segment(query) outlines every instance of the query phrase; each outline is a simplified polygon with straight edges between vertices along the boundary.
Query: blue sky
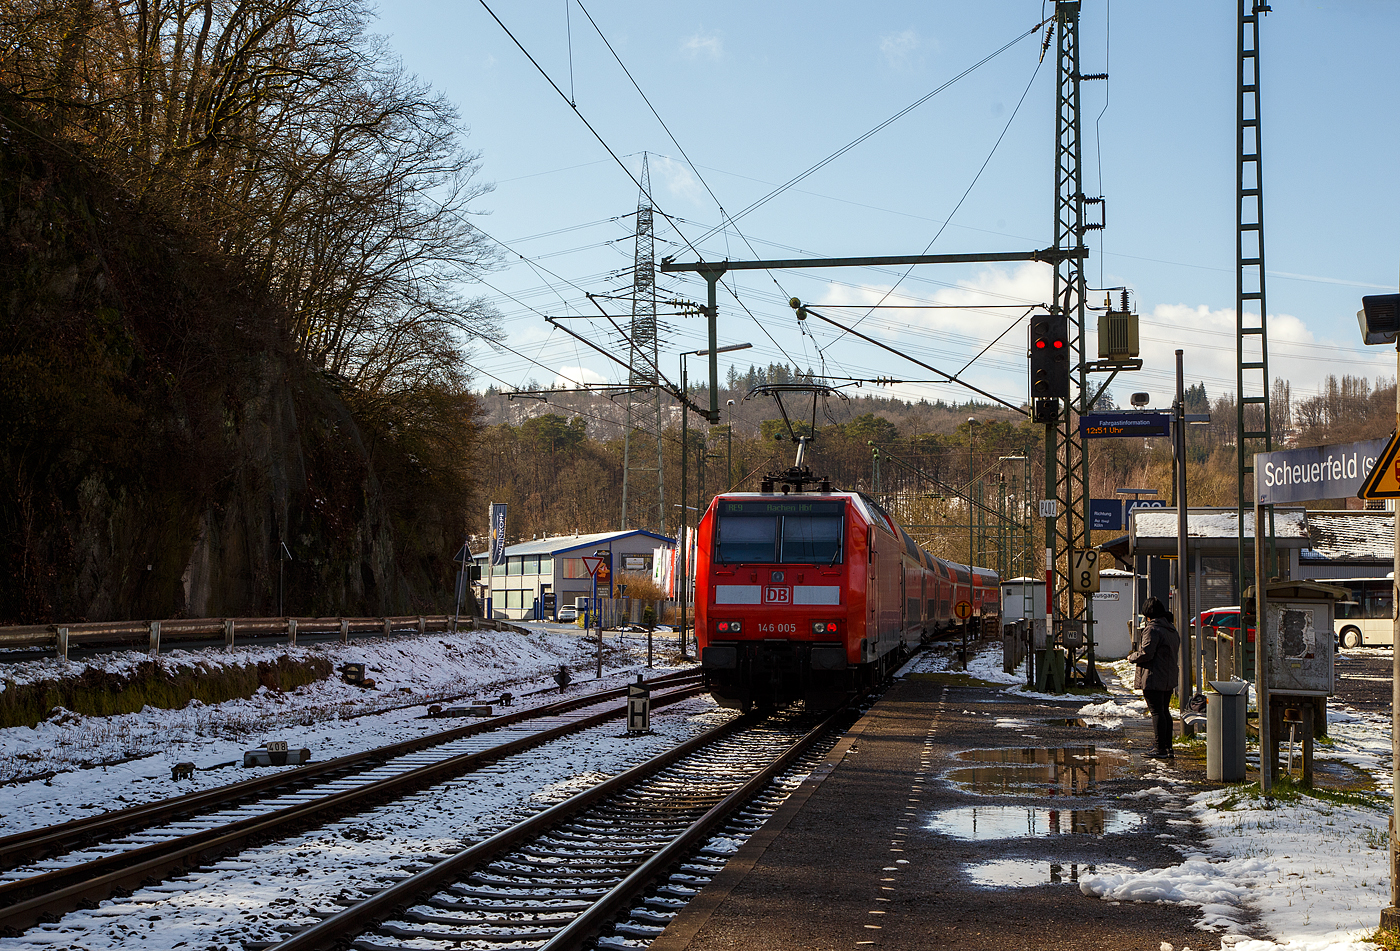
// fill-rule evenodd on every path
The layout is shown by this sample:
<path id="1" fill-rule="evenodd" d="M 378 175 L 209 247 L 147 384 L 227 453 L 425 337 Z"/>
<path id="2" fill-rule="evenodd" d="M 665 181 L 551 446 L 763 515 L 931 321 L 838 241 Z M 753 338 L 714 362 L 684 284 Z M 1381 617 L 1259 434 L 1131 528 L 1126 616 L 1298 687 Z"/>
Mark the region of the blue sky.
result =
<path id="1" fill-rule="evenodd" d="M 508 345 L 528 358 L 475 346 L 476 385 L 622 380 L 626 372 L 546 324 L 543 315 L 598 314 L 585 296 L 628 287 L 637 187 L 579 117 L 586 119 L 634 175 L 648 152 L 657 214 L 658 255 L 694 260 L 676 232 L 692 242 L 735 213 L 1026 32 L 1044 16 L 1042 2 L 956 3 L 651 3 L 490 0 L 492 10 L 577 107 L 577 116 L 479 2 L 395 0 L 381 4 L 377 26 L 407 66 L 456 102 L 493 191 L 478 202 L 478 225 L 510 250 L 481 291 L 499 307 Z M 1186 377 L 1216 395 L 1234 391 L 1236 4 L 1227 0 L 1155 4 L 1084 0 L 1081 24 L 1082 71 L 1110 73 L 1109 81 L 1084 83 L 1084 188 L 1106 198 L 1107 229 L 1091 234 L 1090 285 L 1131 287 L 1141 323 L 1144 370 L 1115 381 L 1115 394 L 1146 389 L 1158 406 L 1171 400 L 1175 348 L 1185 349 Z M 1361 346 L 1355 318 L 1362 294 L 1394 292 L 1400 267 L 1400 55 L 1400 5 L 1386 0 L 1275 1 L 1261 28 L 1263 144 L 1271 374 L 1291 381 L 1295 398 L 1309 396 L 1328 373 L 1394 377 L 1391 349 Z M 1038 66 L 1040 35 L 1022 40 L 895 123 L 698 246 L 712 259 L 1030 250 L 1053 243 L 1054 48 Z M 752 342 L 735 364 L 790 362 L 838 376 L 930 379 L 926 370 L 822 326 L 800 327 L 786 301 L 792 295 L 852 322 L 894 286 L 896 290 L 860 329 L 949 373 L 958 371 L 1004 333 L 966 372 L 967 379 L 1015 404 L 1025 400 L 1025 332 L 1019 307 L 1048 297 L 1046 265 L 919 266 L 900 282 L 901 268 L 734 272 L 720 299 L 720 344 Z M 678 352 L 705 346 L 702 319 L 664 317 L 661 370 L 674 378 Z M 911 384 L 886 390 L 911 399 L 967 399 L 968 391 L 946 384 Z M 703 301 L 704 282 L 667 275 L 662 295 Z M 658 122 L 590 22 L 589 13 L 658 113 Z M 607 324 L 575 320 L 569 325 L 606 344 Z"/>

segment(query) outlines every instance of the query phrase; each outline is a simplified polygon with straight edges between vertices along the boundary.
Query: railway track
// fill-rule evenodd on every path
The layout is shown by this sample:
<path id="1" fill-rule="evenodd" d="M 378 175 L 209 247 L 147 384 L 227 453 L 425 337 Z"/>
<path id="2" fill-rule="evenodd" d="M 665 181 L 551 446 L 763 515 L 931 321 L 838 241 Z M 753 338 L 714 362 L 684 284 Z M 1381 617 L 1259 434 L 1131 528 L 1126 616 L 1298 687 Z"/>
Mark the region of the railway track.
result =
<path id="1" fill-rule="evenodd" d="M 468 773 L 494 761 L 622 716 L 623 708 L 615 702 L 627 691 L 626 686 L 572 698 L 278 774 L 0 839 L 0 931 L 15 933 L 51 917 L 192 866 L 204 864 L 256 842 L 280 837 Z M 699 694 L 699 675 L 687 673 L 653 679 L 651 688 L 666 691 L 652 697 L 652 706 L 664 706 Z"/>
<path id="2" fill-rule="evenodd" d="M 748 838 L 787 791 L 771 792 L 775 779 L 818 749 L 850 715 L 844 708 L 818 721 L 796 714 L 780 714 L 765 722 L 748 715 L 728 722 L 426 868 L 305 928 L 280 944 L 248 946 L 293 951 L 351 947 L 363 951 L 441 947 L 530 947 L 559 951 L 584 947 L 597 939 L 600 947 L 626 947 L 655 936 L 727 859 L 727 850 L 705 844 L 722 829 L 735 838 Z M 756 809 L 743 810 L 767 792 L 769 801 Z"/>

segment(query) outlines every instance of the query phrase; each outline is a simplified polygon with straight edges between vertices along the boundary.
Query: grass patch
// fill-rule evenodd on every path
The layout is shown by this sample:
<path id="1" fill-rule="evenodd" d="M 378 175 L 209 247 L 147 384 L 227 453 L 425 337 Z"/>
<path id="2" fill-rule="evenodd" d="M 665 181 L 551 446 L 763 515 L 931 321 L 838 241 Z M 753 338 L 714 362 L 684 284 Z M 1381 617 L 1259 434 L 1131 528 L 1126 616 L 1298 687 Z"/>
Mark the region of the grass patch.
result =
<path id="1" fill-rule="evenodd" d="M 6 681 L 0 696 L 0 727 L 35 726 L 49 717 L 60 707 L 85 716 L 103 717 L 137 712 L 147 706 L 178 711 L 196 699 L 207 705 L 252 697 L 261 687 L 286 692 L 303 685 L 327 679 L 333 674 L 333 665 L 327 658 L 314 654 L 294 660 L 284 655 L 275 661 L 222 665 L 199 663 L 178 667 L 160 659 L 144 661 L 126 675 L 88 668 L 76 677 L 22 684 Z"/>
<path id="2" fill-rule="evenodd" d="M 1306 787 L 1293 777 L 1281 776 L 1274 785 L 1270 798 L 1276 802 L 1295 804 L 1306 798 L 1329 803 L 1385 812 L 1390 809 L 1390 798 L 1364 791 L 1315 787 Z M 1228 795 L 1214 805 L 1217 810 L 1230 811 L 1247 801 L 1253 804 L 1258 803 L 1262 797 L 1259 782 L 1232 786 Z"/>
<path id="3" fill-rule="evenodd" d="M 1364 940 L 1374 944 L 1385 951 L 1400 951 L 1400 933 L 1378 928 L 1377 930 L 1366 936 Z"/>

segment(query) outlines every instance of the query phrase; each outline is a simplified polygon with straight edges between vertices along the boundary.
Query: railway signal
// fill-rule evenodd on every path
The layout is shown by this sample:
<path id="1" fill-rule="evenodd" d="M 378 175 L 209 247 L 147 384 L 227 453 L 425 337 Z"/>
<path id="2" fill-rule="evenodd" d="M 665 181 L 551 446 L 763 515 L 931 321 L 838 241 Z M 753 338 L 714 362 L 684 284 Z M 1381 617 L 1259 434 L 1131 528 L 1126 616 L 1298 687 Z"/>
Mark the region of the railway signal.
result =
<path id="1" fill-rule="evenodd" d="M 1070 385 L 1068 332 L 1068 320 L 1064 316 L 1041 315 L 1031 318 L 1030 325 L 1029 358 L 1031 379 L 1030 394 L 1033 402 L 1047 399 L 1068 400 Z"/>

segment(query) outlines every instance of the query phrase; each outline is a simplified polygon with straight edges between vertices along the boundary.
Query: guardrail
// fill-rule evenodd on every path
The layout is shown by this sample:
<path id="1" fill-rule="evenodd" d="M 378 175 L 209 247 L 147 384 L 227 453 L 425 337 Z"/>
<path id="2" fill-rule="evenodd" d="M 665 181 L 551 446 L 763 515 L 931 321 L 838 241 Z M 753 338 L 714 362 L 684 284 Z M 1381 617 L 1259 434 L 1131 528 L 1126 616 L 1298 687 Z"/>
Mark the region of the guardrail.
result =
<path id="1" fill-rule="evenodd" d="M 451 632 L 464 629 L 525 630 L 501 621 L 473 617 L 457 619 L 452 616 L 420 616 L 374 618 L 325 617 L 169 619 L 165 620 L 83 623 L 0 627 L 0 648 L 53 648 L 58 659 L 66 660 L 73 646 L 118 647 L 144 645 L 152 656 L 159 654 L 162 637 L 178 637 L 183 640 L 222 640 L 226 649 L 233 649 L 237 636 L 285 636 L 289 646 L 295 646 L 298 634 L 338 634 L 342 643 L 349 643 L 354 635 L 389 636 L 399 633 Z"/>

